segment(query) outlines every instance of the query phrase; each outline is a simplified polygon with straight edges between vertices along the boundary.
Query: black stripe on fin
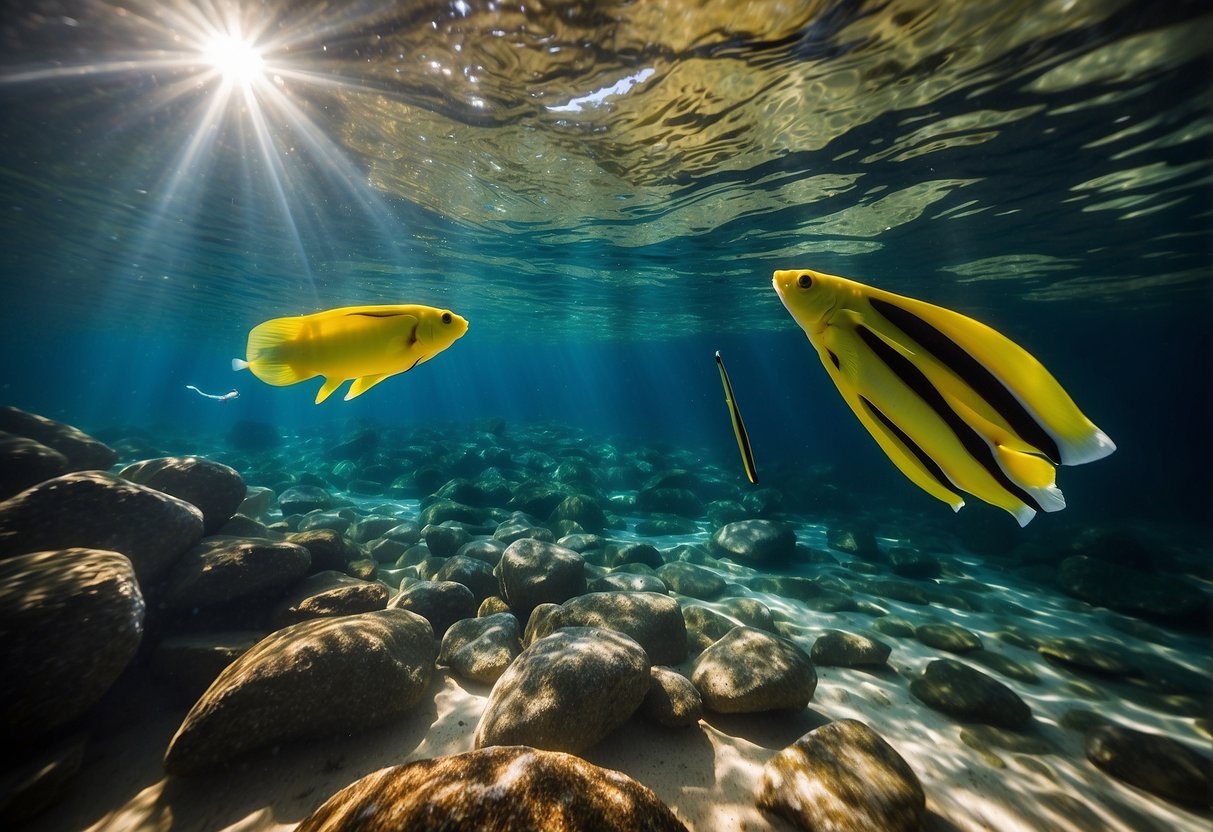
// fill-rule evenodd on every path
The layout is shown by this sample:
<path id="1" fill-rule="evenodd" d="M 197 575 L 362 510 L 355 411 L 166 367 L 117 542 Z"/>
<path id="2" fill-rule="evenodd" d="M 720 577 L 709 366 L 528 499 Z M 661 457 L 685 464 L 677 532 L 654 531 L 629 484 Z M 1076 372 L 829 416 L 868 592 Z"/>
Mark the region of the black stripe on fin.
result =
<path id="1" fill-rule="evenodd" d="M 857 325 L 856 332 L 873 353 L 905 384 L 915 392 L 949 427 L 965 449 L 993 478 L 999 485 L 1026 505 L 1038 511 L 1043 510 L 1035 498 L 1011 480 L 998 464 L 991 449 L 979 435 L 959 417 L 925 375 L 906 358 L 889 346 L 864 325 Z"/>
<path id="2" fill-rule="evenodd" d="M 829 356 L 836 369 L 840 369 L 840 361 L 838 357 L 833 351 L 827 350 Z"/>
<path id="3" fill-rule="evenodd" d="M 868 400 L 860 395 L 860 400 L 871 415 L 883 424 L 912 454 L 938 483 L 949 491 L 954 491 L 957 487 L 953 484 L 935 461 L 915 442 L 903 431 Z"/>
<path id="4" fill-rule="evenodd" d="M 1061 464 L 1061 453 L 1055 441 L 1002 382 L 974 357 L 934 326 L 914 313 L 882 299 L 871 298 L 870 302 L 877 311 L 951 370 L 990 405 L 1024 441 L 1036 448 L 1056 465 Z"/>
<path id="5" fill-rule="evenodd" d="M 357 316 L 383 318 L 395 317 L 410 314 L 405 312 L 390 312 L 386 311 L 380 312 L 369 312 L 363 311 L 361 312 L 353 312 L 347 313 L 347 317 Z"/>

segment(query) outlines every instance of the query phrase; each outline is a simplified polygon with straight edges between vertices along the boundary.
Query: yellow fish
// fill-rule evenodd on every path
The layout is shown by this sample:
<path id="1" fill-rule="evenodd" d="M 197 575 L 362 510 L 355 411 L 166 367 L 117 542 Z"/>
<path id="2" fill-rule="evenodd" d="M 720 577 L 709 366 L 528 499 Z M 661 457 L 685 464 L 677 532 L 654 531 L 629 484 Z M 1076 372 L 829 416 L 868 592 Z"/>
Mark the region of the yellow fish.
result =
<path id="1" fill-rule="evenodd" d="M 835 276 L 803 269 L 774 271 L 773 286 L 787 310 L 806 333 L 832 380 L 855 415 L 901 472 L 921 488 L 958 511 L 964 504 L 961 491 L 1010 512 L 1023 527 L 1041 510 L 1049 512 L 1065 508 L 1065 499 L 1055 483 L 1055 464 L 1076 465 L 1101 458 L 1115 451 L 1115 444 L 1084 415 L 1061 386 L 1036 358 L 992 328 L 951 310 Z"/>
<path id="2" fill-rule="evenodd" d="M 437 355 L 466 333 L 469 322 L 450 311 L 419 305 L 382 305 L 339 308 L 308 315 L 273 319 L 257 325 L 249 332 L 246 360 L 233 359 L 233 370 L 250 369 L 258 379 L 275 386 L 290 385 L 322 375 L 325 380 L 315 399 L 316 404 L 323 402 L 346 380 L 354 379 L 344 399 L 353 399 L 390 376 L 408 371 Z"/>

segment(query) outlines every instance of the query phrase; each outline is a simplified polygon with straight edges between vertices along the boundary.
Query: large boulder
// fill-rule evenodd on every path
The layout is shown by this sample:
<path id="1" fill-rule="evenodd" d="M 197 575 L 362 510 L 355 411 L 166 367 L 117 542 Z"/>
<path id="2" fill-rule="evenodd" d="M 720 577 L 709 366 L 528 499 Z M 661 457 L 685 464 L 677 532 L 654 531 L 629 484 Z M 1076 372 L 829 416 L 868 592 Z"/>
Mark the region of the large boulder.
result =
<path id="1" fill-rule="evenodd" d="M 271 621 L 274 627 L 282 627 L 317 618 L 357 614 L 386 608 L 389 598 L 389 590 L 385 585 L 376 581 L 366 581 L 357 579 L 337 571 L 323 571 L 310 576 L 296 584 L 275 608 Z"/>
<path id="2" fill-rule="evenodd" d="M 809 656 L 798 646 L 788 639 L 749 627 L 735 627 L 730 632 L 707 648 L 696 661 L 690 678 L 700 692 L 705 708 L 720 713 L 747 713 L 781 709 L 798 710 L 806 706 L 815 691 L 818 678 Z"/>
<path id="3" fill-rule="evenodd" d="M 437 638 L 441 639 L 450 626 L 461 620 L 476 617 L 478 604 L 471 591 L 463 584 L 451 581 L 427 581 L 414 582 L 406 586 L 388 602 L 389 608 L 409 610 L 423 617 L 430 623 Z"/>
<path id="4" fill-rule="evenodd" d="M 798 828 L 836 832 L 917 832 L 922 829 L 926 818 L 925 796 L 918 778 L 903 758 L 881 737 L 863 722 L 844 718 L 811 731 L 773 757 L 764 768 L 757 800 L 759 807 L 784 817 Z"/>
<path id="5" fill-rule="evenodd" d="M 1209 600 L 1205 593 L 1192 584 L 1175 576 L 1149 572 L 1086 556 L 1073 556 L 1062 561 L 1058 570 L 1058 582 L 1062 590 L 1076 598 L 1126 614 L 1191 626 L 1203 626 L 1208 624 Z"/>
<path id="6" fill-rule="evenodd" d="M 246 487 L 240 474 L 227 465 L 195 457 L 163 457 L 134 463 L 123 468 L 119 473 L 120 477 L 181 499 L 197 507 L 203 512 L 204 534 L 214 534 L 235 514 L 246 496 Z"/>
<path id="7" fill-rule="evenodd" d="M 76 718 L 101 698 L 134 656 L 142 638 L 145 604 L 130 561 L 117 552 L 76 548 L 35 553 L 0 560 L 0 694 L 0 739 L 7 743 L 38 737 Z"/>
<path id="8" fill-rule="evenodd" d="M 435 647 L 432 629 L 422 617 L 403 610 L 386 610 L 341 617 L 308 621 L 288 627 L 268 636 L 226 668 L 191 709 L 169 744 L 164 763 L 167 774 L 187 775 L 220 768 L 242 754 L 287 740 L 359 731 L 391 721 L 416 706 L 427 689 L 434 669 Z"/>
<path id="9" fill-rule="evenodd" d="M 687 635 L 685 622 L 678 602 L 668 595 L 649 592 L 594 592 L 571 599 L 545 615 L 533 630 L 531 638 L 538 639 L 566 627 L 597 627 L 623 633 L 636 640 L 646 652 L 654 664 L 678 664 L 687 657 Z"/>
<path id="10" fill-rule="evenodd" d="M 198 508 L 182 500 L 98 471 L 69 474 L 38 484 L 0 504 L 0 556 L 69 548 L 88 548 L 119 552 L 129 558 L 142 585 L 159 578 L 174 562 L 200 539 L 203 533 L 203 516 Z"/>
<path id="11" fill-rule="evenodd" d="M 518 622 L 514 615 L 507 611 L 474 618 L 466 618 L 455 623 L 448 628 L 442 640 L 438 659 L 439 663 L 449 666 L 460 676 L 466 679 L 491 685 L 496 682 L 522 650 L 521 635 Z"/>
<path id="12" fill-rule="evenodd" d="M 1170 737 L 1138 731 L 1114 724 L 1108 724 L 1095 728 L 1087 737 L 1086 754 L 1090 761 L 1111 776 L 1168 800 L 1197 809 L 1208 809 L 1213 786 L 1210 775 L 1212 761 L 1207 753 L 1199 753 Z"/>
<path id="13" fill-rule="evenodd" d="M 650 660 L 638 643 L 624 634 L 596 628 L 567 628 L 531 644 L 515 660 L 495 684 L 475 733 L 475 747 L 518 744 L 577 753 L 589 748 L 630 717 L 642 702 L 650 686 Z"/>
<path id="14" fill-rule="evenodd" d="M 169 607 L 178 610 L 209 606 L 277 590 L 284 591 L 307 573 L 311 562 L 308 550 L 296 544 L 253 538 L 212 537 L 205 539 L 179 559 L 169 574 L 163 599 Z"/>
<path id="15" fill-rule="evenodd" d="M 791 562 L 796 553 L 796 536 L 792 528 L 786 524 L 771 520 L 751 519 L 732 522 L 722 527 L 713 534 L 710 543 L 713 554 L 719 557 L 728 557 L 741 562 L 760 565 Z"/>
<path id="16" fill-rule="evenodd" d="M 71 469 L 66 456 L 32 439 L 0 431 L 0 499 L 5 499 L 33 485 L 66 473 Z"/>
<path id="17" fill-rule="evenodd" d="M 643 717 L 664 727 L 685 727 L 697 724 L 703 713 L 701 696 L 691 681 L 684 676 L 668 668 L 653 666 L 650 672 L 651 681 L 649 689 L 638 711 Z"/>
<path id="18" fill-rule="evenodd" d="M 657 576 L 673 591 L 679 594 L 703 600 L 712 600 L 722 595 L 727 585 L 723 578 L 708 569 L 685 562 L 666 563 L 656 570 Z"/>
<path id="19" fill-rule="evenodd" d="M 814 643 L 810 653 L 811 658 L 815 665 L 824 666 L 867 667 L 884 667 L 891 653 L 891 647 L 883 642 L 861 635 L 837 630 L 827 630 Z"/>
<path id="20" fill-rule="evenodd" d="M 1011 729 L 1022 728 L 1032 721 L 1030 708 L 1015 692 L 1002 683 L 958 661 L 941 658 L 928 664 L 922 675 L 911 682 L 910 691 L 918 699 L 931 707 L 963 721 L 976 722 Z"/>
<path id="21" fill-rule="evenodd" d="M 457 755 L 419 761 L 374 772 L 337 793 L 302 822 L 296 832 L 336 832 L 356 829 L 360 832 L 422 832 L 490 830 L 497 832 L 533 832 L 542 828 L 570 832 L 685 832 L 685 827 L 651 791 L 624 774 L 598 767 L 572 755 L 521 747 L 491 747 Z"/>
<path id="22" fill-rule="evenodd" d="M 103 443 L 74 427 L 9 406 L 0 407 L 0 430 L 15 435 L 29 438 L 63 455 L 67 461 L 69 471 L 97 470 L 107 469 L 117 461 L 117 453 Z"/>
<path id="23" fill-rule="evenodd" d="M 554 543 L 528 538 L 522 538 L 511 543 L 504 552 L 497 568 L 501 596 L 521 618 L 526 618 L 532 609 L 542 603 L 561 603 L 586 591 L 584 560 L 578 553 Z"/>

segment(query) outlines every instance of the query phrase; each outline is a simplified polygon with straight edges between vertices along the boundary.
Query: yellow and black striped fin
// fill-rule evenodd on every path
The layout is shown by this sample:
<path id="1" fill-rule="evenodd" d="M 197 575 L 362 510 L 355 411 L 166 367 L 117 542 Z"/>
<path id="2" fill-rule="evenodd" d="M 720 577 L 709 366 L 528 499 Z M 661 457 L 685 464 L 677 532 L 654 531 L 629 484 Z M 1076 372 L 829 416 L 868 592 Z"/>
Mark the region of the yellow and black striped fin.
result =
<path id="1" fill-rule="evenodd" d="M 715 357 L 732 423 L 746 475 L 750 483 L 757 484 L 758 480 L 752 449 L 740 410 L 737 404 L 728 374 L 719 351 L 716 351 Z"/>

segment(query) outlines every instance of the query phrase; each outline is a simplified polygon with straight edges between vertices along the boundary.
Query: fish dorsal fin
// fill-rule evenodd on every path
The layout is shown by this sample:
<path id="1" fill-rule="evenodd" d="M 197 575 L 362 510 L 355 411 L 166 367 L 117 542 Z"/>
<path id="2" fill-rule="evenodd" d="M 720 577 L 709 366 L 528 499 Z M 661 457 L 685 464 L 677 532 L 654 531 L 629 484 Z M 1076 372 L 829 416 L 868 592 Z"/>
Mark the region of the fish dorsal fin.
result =
<path id="1" fill-rule="evenodd" d="M 315 404 L 319 404 L 326 400 L 345 380 L 341 378 L 326 378 L 324 383 L 317 393 L 315 400 Z"/>
<path id="2" fill-rule="evenodd" d="M 389 377 L 392 373 L 383 373 L 383 374 L 363 376 L 355 380 L 351 385 L 344 398 L 346 402 L 361 395 L 372 387 Z"/>

